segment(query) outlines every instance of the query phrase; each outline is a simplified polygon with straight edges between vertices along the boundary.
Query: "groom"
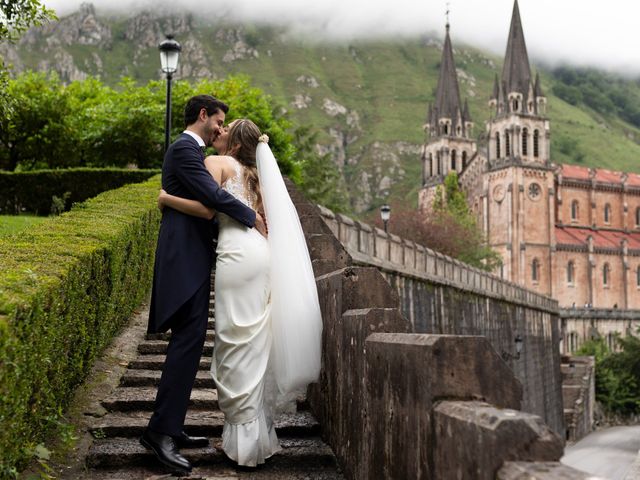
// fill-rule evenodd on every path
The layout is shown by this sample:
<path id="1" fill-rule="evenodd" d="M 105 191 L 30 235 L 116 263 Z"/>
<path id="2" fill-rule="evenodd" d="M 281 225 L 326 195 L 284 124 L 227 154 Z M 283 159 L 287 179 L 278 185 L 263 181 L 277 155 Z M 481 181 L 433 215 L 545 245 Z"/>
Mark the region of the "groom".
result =
<path id="1" fill-rule="evenodd" d="M 207 446 L 208 438 L 188 436 L 183 429 L 186 413 L 204 344 L 208 318 L 214 230 L 213 222 L 184 214 L 170 208 L 164 208 L 156 250 L 153 285 L 148 329 L 149 333 L 172 331 L 156 398 L 153 414 L 140 440 L 145 447 L 153 451 L 160 462 L 180 473 L 189 473 L 193 467 L 177 450 L 181 447 Z M 162 170 L 162 188 L 169 193 L 180 197 L 197 200 L 206 206 L 228 215 L 248 227 L 254 227 L 265 235 L 266 229 L 262 217 L 219 186 L 204 166 L 204 148 L 211 145 L 221 131 L 229 106 L 209 95 L 199 95 L 190 99 L 185 108 L 185 130 L 166 152 Z"/>

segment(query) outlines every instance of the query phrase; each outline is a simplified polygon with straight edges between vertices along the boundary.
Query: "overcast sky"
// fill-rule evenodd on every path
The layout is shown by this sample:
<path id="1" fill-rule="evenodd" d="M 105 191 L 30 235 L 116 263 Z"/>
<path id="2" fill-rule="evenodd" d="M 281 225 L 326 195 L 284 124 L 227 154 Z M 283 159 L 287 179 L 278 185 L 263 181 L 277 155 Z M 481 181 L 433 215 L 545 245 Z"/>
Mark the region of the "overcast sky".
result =
<path id="1" fill-rule="evenodd" d="M 93 0 L 98 12 L 116 9 L 131 12 L 152 5 L 155 10 L 160 3 L 188 8 L 195 12 L 229 16 L 241 20 L 273 22 L 292 25 L 299 31 L 321 33 L 327 37 L 339 39 L 377 35 L 393 36 L 432 33 L 443 34 L 447 0 L 223 0 Z M 576 65 L 593 65 L 640 76 L 640 0 L 518 0 L 529 53 L 532 60 L 554 63 L 569 62 Z M 452 42 L 465 42 L 503 56 L 513 7 L 513 0 L 449 0 Z M 55 9 L 60 17 L 77 9 L 82 0 L 44 0 L 45 5 Z M 204 12 L 201 4 L 207 4 Z"/>

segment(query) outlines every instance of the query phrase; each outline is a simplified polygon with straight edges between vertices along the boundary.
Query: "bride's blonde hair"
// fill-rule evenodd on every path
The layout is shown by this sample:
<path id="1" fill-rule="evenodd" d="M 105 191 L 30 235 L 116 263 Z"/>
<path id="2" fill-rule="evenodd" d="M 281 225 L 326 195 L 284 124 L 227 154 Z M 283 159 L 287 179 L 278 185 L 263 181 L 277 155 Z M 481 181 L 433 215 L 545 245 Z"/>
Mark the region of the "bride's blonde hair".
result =
<path id="1" fill-rule="evenodd" d="M 245 168 L 244 179 L 245 187 L 256 194 L 256 208 L 258 212 L 263 212 L 262 198 L 257 170 L 256 157 L 256 150 L 261 133 L 258 127 L 250 119 L 239 119 L 234 121 L 229 130 L 227 141 L 227 153 L 233 155 Z"/>

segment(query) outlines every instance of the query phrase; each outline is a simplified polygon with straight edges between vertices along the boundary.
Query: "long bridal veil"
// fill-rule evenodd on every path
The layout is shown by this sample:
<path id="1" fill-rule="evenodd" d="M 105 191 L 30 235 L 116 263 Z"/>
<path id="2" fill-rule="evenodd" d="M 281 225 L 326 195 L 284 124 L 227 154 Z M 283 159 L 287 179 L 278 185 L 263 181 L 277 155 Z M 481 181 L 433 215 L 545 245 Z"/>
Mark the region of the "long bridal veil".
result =
<path id="1" fill-rule="evenodd" d="M 291 392 L 317 380 L 320 373 L 322 321 L 314 275 L 306 243 L 298 215 L 288 193 L 274 155 L 262 136 L 256 154 L 258 173 L 269 232 L 268 240 L 271 254 L 271 266 L 270 270 L 272 294 L 273 369 L 278 388 L 282 394 Z"/>

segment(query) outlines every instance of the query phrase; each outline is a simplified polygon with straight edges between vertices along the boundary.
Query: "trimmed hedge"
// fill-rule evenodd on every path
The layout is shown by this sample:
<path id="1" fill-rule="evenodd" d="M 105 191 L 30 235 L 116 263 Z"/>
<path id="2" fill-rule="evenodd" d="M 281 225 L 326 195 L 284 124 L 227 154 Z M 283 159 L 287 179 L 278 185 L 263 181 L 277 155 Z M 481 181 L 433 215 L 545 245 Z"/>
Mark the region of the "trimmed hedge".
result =
<path id="1" fill-rule="evenodd" d="M 52 425 L 68 405 L 75 388 L 83 381 L 97 356 L 149 293 L 160 214 L 155 204 L 160 185 L 160 177 L 156 176 L 144 183 L 127 186 L 107 192 L 74 207 L 71 211 L 47 220 L 32 228 L 0 240 L 0 478 L 10 478 L 29 460 L 34 446 L 45 438 Z"/>
<path id="2" fill-rule="evenodd" d="M 115 189 L 127 184 L 143 182 L 159 172 L 159 170 L 140 170 L 109 168 L 71 168 L 73 169 L 40 170 L 21 172 L 10 172 L 0 171 L 0 212 L 8 214 L 14 214 L 26 211 L 42 215 L 47 215 L 51 212 L 53 195 L 62 199 L 68 191 L 69 197 L 66 203 L 67 209 L 74 203 L 83 201 L 108 190 Z"/>

